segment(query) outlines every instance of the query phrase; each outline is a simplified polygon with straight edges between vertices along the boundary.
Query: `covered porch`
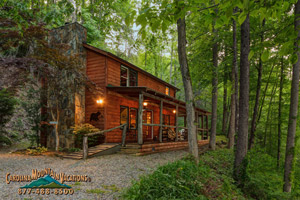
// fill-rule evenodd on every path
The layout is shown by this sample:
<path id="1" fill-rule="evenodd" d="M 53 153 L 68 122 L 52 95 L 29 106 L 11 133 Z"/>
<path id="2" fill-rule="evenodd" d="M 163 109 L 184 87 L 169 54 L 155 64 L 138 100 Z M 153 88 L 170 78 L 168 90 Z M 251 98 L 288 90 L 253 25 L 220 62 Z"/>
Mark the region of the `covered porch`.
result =
<path id="1" fill-rule="evenodd" d="M 129 135 L 129 131 L 122 131 L 122 142 L 128 146 L 136 144 L 140 145 L 140 149 L 150 148 L 149 145 L 155 149 L 163 148 L 164 145 L 159 143 L 171 143 L 175 144 L 167 147 L 180 148 L 187 146 L 188 134 L 188 130 L 186 126 L 186 103 L 166 94 L 161 93 L 145 87 L 123 87 L 107 86 L 108 90 L 138 102 L 138 106 L 135 124 L 129 123 L 127 127 L 135 126 L 136 128 L 133 135 Z M 195 112 L 198 140 L 207 140 L 209 135 L 208 118 L 209 112 L 196 107 Z"/>

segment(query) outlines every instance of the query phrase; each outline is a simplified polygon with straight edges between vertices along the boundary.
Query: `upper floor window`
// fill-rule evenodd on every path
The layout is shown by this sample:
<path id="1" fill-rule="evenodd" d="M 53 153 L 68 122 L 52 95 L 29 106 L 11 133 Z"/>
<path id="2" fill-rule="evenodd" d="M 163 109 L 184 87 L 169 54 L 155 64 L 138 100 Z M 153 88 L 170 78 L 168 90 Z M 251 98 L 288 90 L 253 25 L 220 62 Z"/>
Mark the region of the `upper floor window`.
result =
<path id="1" fill-rule="evenodd" d="M 166 86 L 165 90 L 165 94 L 168 95 L 170 95 L 170 88 Z"/>
<path id="2" fill-rule="evenodd" d="M 137 73 L 136 71 L 122 65 L 121 65 L 120 84 L 122 86 L 137 86 Z"/>

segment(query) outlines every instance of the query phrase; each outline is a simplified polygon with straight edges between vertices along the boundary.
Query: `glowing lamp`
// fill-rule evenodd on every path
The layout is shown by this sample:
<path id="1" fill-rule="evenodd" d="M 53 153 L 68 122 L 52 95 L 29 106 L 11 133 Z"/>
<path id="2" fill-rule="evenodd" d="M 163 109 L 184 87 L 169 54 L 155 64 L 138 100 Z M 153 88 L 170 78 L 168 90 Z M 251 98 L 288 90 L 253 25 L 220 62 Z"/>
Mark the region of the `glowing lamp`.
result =
<path id="1" fill-rule="evenodd" d="M 104 102 L 102 101 L 104 100 L 100 99 L 96 101 L 97 103 L 98 104 L 102 104 Z"/>
<path id="2" fill-rule="evenodd" d="M 176 110 L 173 110 L 174 115 L 176 112 Z"/>
<path id="3" fill-rule="evenodd" d="M 146 106 L 149 104 L 146 102 L 144 102 L 143 105 Z"/>

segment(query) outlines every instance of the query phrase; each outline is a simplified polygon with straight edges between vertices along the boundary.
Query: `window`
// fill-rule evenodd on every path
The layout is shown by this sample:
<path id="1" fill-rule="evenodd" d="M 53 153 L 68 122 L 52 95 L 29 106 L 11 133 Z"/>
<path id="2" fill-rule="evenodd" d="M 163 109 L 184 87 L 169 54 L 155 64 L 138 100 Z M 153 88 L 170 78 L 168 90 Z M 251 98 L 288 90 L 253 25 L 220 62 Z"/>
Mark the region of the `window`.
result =
<path id="1" fill-rule="evenodd" d="M 137 127 L 137 109 L 135 108 L 130 108 L 130 129 L 136 129 Z"/>
<path id="2" fill-rule="evenodd" d="M 129 84 L 129 77 L 128 79 L 129 75 L 128 68 L 127 68 L 123 66 L 121 66 L 121 74 L 120 79 L 121 77 L 121 84 L 119 85 L 124 86 L 128 86 Z"/>
<path id="3" fill-rule="evenodd" d="M 166 86 L 165 90 L 165 94 L 168 95 L 170 95 L 170 88 Z"/>
<path id="4" fill-rule="evenodd" d="M 130 70 L 130 84 L 128 85 L 133 86 L 137 86 L 137 72 L 133 70 Z"/>
<path id="5" fill-rule="evenodd" d="M 121 70 L 120 79 L 120 86 L 137 86 L 137 73 L 136 71 L 126 67 L 122 65 L 121 64 L 121 68 L 120 72 Z"/>
<path id="6" fill-rule="evenodd" d="M 128 125 L 128 107 L 124 106 L 120 106 L 120 124 L 124 124 L 127 123 Z"/>

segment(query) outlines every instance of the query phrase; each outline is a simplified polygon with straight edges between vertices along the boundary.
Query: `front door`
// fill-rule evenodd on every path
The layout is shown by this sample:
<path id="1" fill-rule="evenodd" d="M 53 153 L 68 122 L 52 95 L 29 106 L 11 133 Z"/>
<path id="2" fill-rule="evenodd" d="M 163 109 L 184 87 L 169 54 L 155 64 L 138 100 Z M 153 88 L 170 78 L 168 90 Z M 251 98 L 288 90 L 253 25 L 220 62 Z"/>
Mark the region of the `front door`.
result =
<path id="1" fill-rule="evenodd" d="M 143 123 L 150 124 L 154 123 L 153 122 L 153 111 L 151 110 L 144 110 L 143 115 Z M 154 127 L 150 126 L 143 125 L 143 137 L 146 139 L 152 139 L 153 137 L 153 128 Z"/>

